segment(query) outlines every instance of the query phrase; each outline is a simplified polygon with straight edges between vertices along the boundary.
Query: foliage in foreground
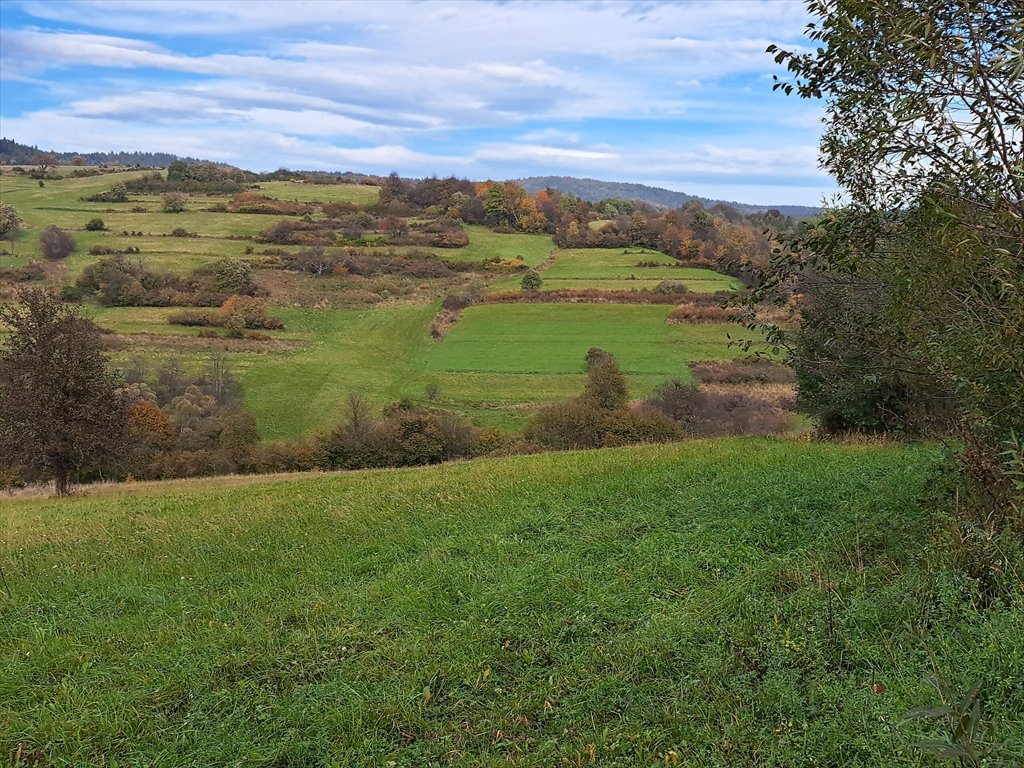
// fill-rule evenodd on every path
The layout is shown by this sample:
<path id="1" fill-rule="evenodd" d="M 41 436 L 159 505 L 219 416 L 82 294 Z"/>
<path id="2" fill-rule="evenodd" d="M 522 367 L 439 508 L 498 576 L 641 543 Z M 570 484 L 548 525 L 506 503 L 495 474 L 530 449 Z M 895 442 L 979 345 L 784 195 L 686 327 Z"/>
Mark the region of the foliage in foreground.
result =
<path id="1" fill-rule="evenodd" d="M 1024 555 L 1008 541 L 1004 551 L 1003 598 L 983 608 L 974 579 L 944 549 L 944 522 L 918 503 L 940 458 L 932 448 L 844 446 L 743 439 L 470 462 L 433 468 L 282 480 L 189 482 L 134 495 L 5 504 L 0 515 L 0 564 L 9 584 L 0 631 L 0 748 L 74 765 L 289 765 L 618 766 L 694 764 L 709 766 L 934 765 L 914 743 L 956 741 L 948 718 L 904 720 L 909 709 L 942 704 L 926 677 L 941 676 L 945 700 L 956 703 L 979 681 L 980 726 L 971 748 L 987 765 L 1016 764 L 1024 757 L 1024 691 L 1019 684 L 1024 660 Z"/>
<path id="2" fill-rule="evenodd" d="M 793 82 L 778 82 L 775 87 L 825 102 L 827 128 L 822 140 L 822 166 L 838 180 L 849 202 L 794 238 L 765 271 L 753 301 L 782 289 L 809 290 L 802 325 L 794 338 L 778 327 L 771 334 L 779 342 L 789 342 L 801 374 L 801 397 L 840 427 L 890 428 L 894 422 L 914 427 L 951 416 L 965 443 L 962 466 L 992 498 L 977 509 L 979 523 L 1024 523 L 1024 448 L 1020 434 L 1024 400 L 1024 66 L 1024 7 L 1019 3 L 901 3 L 811 0 L 808 35 L 819 47 L 809 54 L 768 48 L 793 74 Z"/>

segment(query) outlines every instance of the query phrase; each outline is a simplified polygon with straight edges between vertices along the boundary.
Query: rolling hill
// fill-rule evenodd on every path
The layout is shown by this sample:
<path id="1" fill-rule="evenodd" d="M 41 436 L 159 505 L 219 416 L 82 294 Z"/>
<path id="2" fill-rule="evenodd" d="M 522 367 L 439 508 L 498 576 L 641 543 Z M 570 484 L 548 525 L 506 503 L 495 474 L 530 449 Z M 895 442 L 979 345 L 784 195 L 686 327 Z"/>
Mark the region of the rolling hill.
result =
<path id="1" fill-rule="evenodd" d="M 681 207 L 691 200 L 698 200 L 707 207 L 722 203 L 731 206 L 744 214 L 771 209 L 779 210 L 782 214 L 797 217 L 815 216 L 820 212 L 820 208 L 806 206 L 763 204 L 757 205 L 704 198 L 681 192 L 641 184 L 606 181 L 584 178 L 557 176 L 541 176 L 513 179 L 531 194 L 547 188 L 556 189 L 563 193 L 575 195 L 586 201 L 591 202 L 609 198 L 618 198 L 643 201 L 659 207 L 672 208 Z"/>

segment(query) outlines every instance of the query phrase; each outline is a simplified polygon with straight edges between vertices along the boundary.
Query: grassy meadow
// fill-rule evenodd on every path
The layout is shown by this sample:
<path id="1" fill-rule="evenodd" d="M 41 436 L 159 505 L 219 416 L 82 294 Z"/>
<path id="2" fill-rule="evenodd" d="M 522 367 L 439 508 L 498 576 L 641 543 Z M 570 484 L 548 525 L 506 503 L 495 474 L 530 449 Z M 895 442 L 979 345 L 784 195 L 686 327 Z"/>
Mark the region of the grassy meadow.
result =
<path id="1" fill-rule="evenodd" d="M 739 349 L 729 346 L 728 325 L 665 325 L 670 305 L 576 304 L 481 305 L 470 308 L 444 339 L 432 340 L 429 329 L 445 292 L 476 281 L 487 291 L 518 289 L 521 275 L 483 272 L 450 281 L 381 278 L 316 278 L 278 270 L 256 269 L 256 282 L 269 289 L 272 313 L 287 324 L 266 346 L 197 337 L 195 329 L 166 323 L 171 308 L 84 308 L 85 313 L 121 336 L 111 355 L 119 365 L 137 356 L 154 365 L 173 357 L 189 370 L 198 370 L 212 354 L 226 354 L 242 378 L 247 406 L 255 413 L 264 439 L 301 437 L 332 428 L 339 420 L 340 406 L 349 390 L 358 390 L 379 405 L 402 398 L 425 403 L 429 387 L 435 406 L 467 414 L 477 425 L 520 430 L 535 405 L 575 397 L 583 386 L 583 356 L 590 347 L 603 346 L 618 356 L 636 398 L 645 396 L 668 377 L 690 379 L 687 361 L 740 357 Z M 125 203 L 94 203 L 81 200 L 139 172 L 50 180 L 41 188 L 35 179 L 0 175 L 0 198 L 16 207 L 28 226 L 15 243 L 16 257 L 0 255 L 0 267 L 18 266 L 39 255 L 39 234 L 51 222 L 71 232 L 79 249 L 62 263 L 47 265 L 49 279 L 56 286 L 72 283 L 86 266 L 101 257 L 88 254 L 92 246 L 139 248 L 138 258 L 150 269 L 182 274 L 224 258 L 255 258 L 266 246 L 246 240 L 280 220 L 278 215 L 225 213 L 205 210 L 225 201 L 224 197 L 191 195 L 185 213 L 164 213 L 159 195 L 134 195 Z M 710 292 L 740 287 L 735 279 L 709 270 L 674 267 L 675 259 L 653 251 L 611 249 L 557 250 L 548 234 L 498 234 L 483 226 L 466 226 L 470 245 L 455 249 L 426 249 L 458 262 L 518 259 L 541 270 L 545 289 L 653 290 L 663 279 L 680 282 L 693 291 Z M 319 185 L 284 181 L 261 183 L 259 192 L 282 200 L 374 202 L 378 188 L 360 185 Z M 88 233 L 84 225 L 94 217 L 102 217 L 108 230 Z M 178 227 L 197 236 L 168 237 Z M 658 262 L 658 267 L 635 267 L 640 260 Z"/>
<path id="2" fill-rule="evenodd" d="M 931 447 L 830 445 L 749 438 L 467 462 L 419 469 L 130 485 L 69 500 L 13 500 L 0 509 L 0 561 L 10 594 L 0 595 L 0 745 L 51 765 L 472 766 L 936 766 L 912 743 L 949 738 L 936 724 L 902 719 L 909 708 L 939 704 L 925 677 L 938 672 L 959 692 L 981 680 L 984 719 L 994 723 L 1008 766 L 1024 757 L 1024 613 L 1021 593 L 983 611 L 973 600 L 968 578 L 936 542 L 942 518 L 919 504 L 942 457 Z M 1020 566 L 1018 554 L 1008 553 L 1007 568 Z"/>

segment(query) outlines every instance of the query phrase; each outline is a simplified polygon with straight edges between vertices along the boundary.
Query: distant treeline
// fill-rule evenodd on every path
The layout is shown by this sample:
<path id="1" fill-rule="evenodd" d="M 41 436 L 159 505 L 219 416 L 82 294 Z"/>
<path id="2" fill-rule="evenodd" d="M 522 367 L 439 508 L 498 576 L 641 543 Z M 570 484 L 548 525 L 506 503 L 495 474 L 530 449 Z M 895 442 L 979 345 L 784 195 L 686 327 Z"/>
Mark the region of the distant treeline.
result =
<path id="1" fill-rule="evenodd" d="M 35 165 L 40 154 L 52 155 L 60 165 L 79 164 L 89 166 L 114 165 L 152 167 L 166 167 L 176 160 L 183 159 L 187 162 L 199 162 L 192 158 L 180 158 L 173 154 L 158 152 L 57 152 L 19 143 L 3 137 L 0 141 L 0 165 Z"/>
<path id="2" fill-rule="evenodd" d="M 525 177 L 514 181 L 532 194 L 547 189 L 556 189 L 564 194 L 572 195 L 590 203 L 615 198 L 636 202 L 644 202 L 660 208 L 680 208 L 692 201 L 698 201 L 706 207 L 725 204 L 745 214 L 753 213 L 773 208 L 788 216 L 799 217 L 816 216 L 821 208 L 795 205 L 758 205 L 704 198 L 677 191 L 642 184 L 604 181 L 594 179 L 560 176 Z"/>

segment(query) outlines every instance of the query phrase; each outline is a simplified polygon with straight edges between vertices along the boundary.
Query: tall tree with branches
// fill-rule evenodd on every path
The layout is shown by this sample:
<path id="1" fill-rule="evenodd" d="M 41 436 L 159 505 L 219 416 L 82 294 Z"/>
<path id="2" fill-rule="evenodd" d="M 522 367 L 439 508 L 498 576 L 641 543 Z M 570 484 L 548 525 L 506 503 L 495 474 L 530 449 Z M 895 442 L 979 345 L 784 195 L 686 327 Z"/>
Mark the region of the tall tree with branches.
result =
<path id="1" fill-rule="evenodd" d="M 127 405 L 115 391 L 117 383 L 107 367 L 99 328 L 43 289 L 24 290 L 18 303 L 0 306 L 0 323 L 11 332 L 0 348 L 0 453 L 5 463 L 20 468 L 28 479 L 54 480 L 57 495 L 68 495 L 72 483 L 82 471 L 103 469 L 115 464 L 124 446 L 127 421 Z"/>
<path id="2" fill-rule="evenodd" d="M 798 332 L 769 327 L 770 339 L 789 348 L 803 383 L 811 382 L 826 400 L 853 378 L 869 384 L 895 380 L 950 403 L 965 446 L 964 464 L 996 501 L 989 510 L 1021 509 L 1024 492 L 1024 68 L 1024 4 L 1018 0 L 932 2 L 928 0 L 812 0 L 806 4 L 813 18 L 806 35 L 820 47 L 808 53 L 768 48 L 791 75 L 775 82 L 776 89 L 823 101 L 825 113 L 820 163 L 840 184 L 843 203 L 785 243 L 763 275 L 755 300 L 790 298 L 795 292 L 804 302 L 804 323 Z M 853 348 L 863 334 L 871 338 L 872 355 L 857 355 Z M 820 321 L 843 314 L 833 325 Z"/>

